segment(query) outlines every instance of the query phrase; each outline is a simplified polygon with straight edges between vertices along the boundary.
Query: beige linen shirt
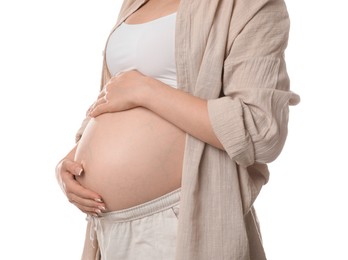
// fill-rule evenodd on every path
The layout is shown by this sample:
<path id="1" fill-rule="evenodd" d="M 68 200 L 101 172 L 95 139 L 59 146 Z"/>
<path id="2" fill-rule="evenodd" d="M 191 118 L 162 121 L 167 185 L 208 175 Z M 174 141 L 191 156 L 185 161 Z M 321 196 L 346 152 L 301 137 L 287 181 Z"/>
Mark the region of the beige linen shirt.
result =
<path id="1" fill-rule="evenodd" d="M 181 0 L 177 13 L 175 49 L 178 88 L 191 94 L 208 100 L 209 117 L 215 134 L 224 147 L 225 152 L 213 147 L 187 134 L 184 157 L 179 226 L 178 230 L 176 260 L 261 260 L 266 259 L 262 244 L 260 232 L 253 204 L 262 187 L 268 180 L 269 174 L 266 163 L 273 161 L 282 150 L 287 134 L 289 106 L 299 103 L 299 97 L 289 90 L 289 80 L 284 59 L 284 52 L 287 45 L 289 29 L 289 22 L 287 10 L 283 0 Z M 119 17 L 114 29 L 148 0 L 124 0 Z M 88 230 L 82 259 L 99 259 L 98 245 L 92 246 Z M 111 78 L 104 58 L 101 87 Z M 86 118 L 77 134 L 77 141 L 81 136 L 89 118 Z"/>

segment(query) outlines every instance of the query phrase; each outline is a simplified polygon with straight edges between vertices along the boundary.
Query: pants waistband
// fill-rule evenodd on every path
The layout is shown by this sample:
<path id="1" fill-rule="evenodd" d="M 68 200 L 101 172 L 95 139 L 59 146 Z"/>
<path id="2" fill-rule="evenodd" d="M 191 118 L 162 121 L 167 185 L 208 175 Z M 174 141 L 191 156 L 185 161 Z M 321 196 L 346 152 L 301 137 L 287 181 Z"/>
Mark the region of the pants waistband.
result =
<path id="1" fill-rule="evenodd" d="M 109 212 L 101 214 L 99 218 L 102 221 L 107 221 L 109 220 L 113 222 L 124 222 L 133 220 L 145 217 L 165 210 L 179 204 L 180 200 L 180 188 L 162 196 L 147 202 L 127 209 L 116 211 Z"/>
<path id="2" fill-rule="evenodd" d="M 152 215 L 156 213 L 161 212 L 178 205 L 180 201 L 180 194 L 181 188 L 173 191 L 155 199 L 147 202 L 127 209 L 116 211 L 109 212 L 100 214 L 100 216 L 96 217 L 89 215 L 87 217 L 87 221 L 91 222 L 90 231 L 90 238 L 93 242 L 95 238 L 95 234 L 101 227 L 101 222 L 115 222 L 113 223 L 121 222 L 128 222 L 133 220 L 143 218 Z"/>

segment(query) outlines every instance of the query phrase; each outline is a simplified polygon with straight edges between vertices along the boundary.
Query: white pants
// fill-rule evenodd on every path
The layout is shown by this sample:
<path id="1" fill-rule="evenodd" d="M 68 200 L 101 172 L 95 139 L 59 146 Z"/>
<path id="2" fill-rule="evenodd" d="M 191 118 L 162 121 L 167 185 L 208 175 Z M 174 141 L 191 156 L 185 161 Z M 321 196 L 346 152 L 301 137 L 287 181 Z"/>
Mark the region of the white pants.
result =
<path id="1" fill-rule="evenodd" d="M 89 221 L 93 221 L 92 225 L 96 231 L 99 246 L 102 260 L 175 260 L 176 240 L 178 220 L 180 196 L 180 188 L 165 195 L 140 205 L 128 209 L 105 213 L 100 217 L 91 217 Z"/>

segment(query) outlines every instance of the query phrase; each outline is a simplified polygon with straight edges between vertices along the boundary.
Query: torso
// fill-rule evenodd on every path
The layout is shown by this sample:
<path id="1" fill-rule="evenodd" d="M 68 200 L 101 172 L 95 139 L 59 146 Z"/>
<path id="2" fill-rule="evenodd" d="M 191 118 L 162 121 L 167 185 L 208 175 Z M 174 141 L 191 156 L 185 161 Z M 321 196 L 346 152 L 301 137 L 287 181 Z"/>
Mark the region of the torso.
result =
<path id="1" fill-rule="evenodd" d="M 182 164 L 185 141 L 185 133 L 145 108 L 138 108 L 118 113 L 104 114 L 90 121 L 79 143 L 76 153 L 75 161 L 81 161 L 85 171 L 84 175 L 78 179 L 82 185 L 93 190 L 102 196 L 108 210 L 116 210 L 128 208 L 145 202 L 165 194 L 180 187 L 181 181 Z"/>
<path id="2" fill-rule="evenodd" d="M 83 176 L 76 178 L 82 185 L 100 194 L 104 201 L 108 210 L 113 211 L 128 208 L 145 202 L 165 194 L 180 187 L 185 139 L 186 134 L 178 128 L 145 108 L 136 108 L 127 111 L 104 114 L 91 120 L 87 126 L 76 150 L 75 160 L 82 163 L 85 172 Z M 158 13 L 148 11 L 153 9 L 157 1 L 150 1 L 134 14 L 127 19 L 126 24 L 132 24 L 143 23 L 173 13 L 177 8 L 179 1 L 167 1 L 166 8 L 157 9 Z"/>

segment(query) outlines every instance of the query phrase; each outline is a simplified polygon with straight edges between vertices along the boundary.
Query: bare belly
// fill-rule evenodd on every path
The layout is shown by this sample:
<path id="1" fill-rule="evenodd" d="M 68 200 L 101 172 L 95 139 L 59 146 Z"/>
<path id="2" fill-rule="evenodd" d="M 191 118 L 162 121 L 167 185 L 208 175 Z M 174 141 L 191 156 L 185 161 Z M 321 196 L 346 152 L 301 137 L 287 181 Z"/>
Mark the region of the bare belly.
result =
<path id="1" fill-rule="evenodd" d="M 82 163 L 85 173 L 77 179 L 83 186 L 92 190 L 101 195 L 109 211 L 113 211 L 128 208 L 145 202 L 165 194 L 180 187 L 185 139 L 185 133 L 170 123 L 145 108 L 136 108 L 122 112 L 104 114 L 93 119 L 89 122 L 79 143 L 75 155 L 75 160 Z"/>

